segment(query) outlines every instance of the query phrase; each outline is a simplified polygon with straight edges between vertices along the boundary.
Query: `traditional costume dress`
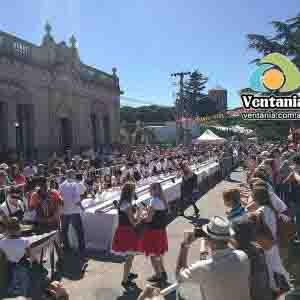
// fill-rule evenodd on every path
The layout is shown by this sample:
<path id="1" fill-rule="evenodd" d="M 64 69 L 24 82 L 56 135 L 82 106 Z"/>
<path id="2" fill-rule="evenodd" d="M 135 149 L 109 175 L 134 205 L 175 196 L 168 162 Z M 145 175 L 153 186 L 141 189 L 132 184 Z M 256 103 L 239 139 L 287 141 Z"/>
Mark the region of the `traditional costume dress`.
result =
<path id="1" fill-rule="evenodd" d="M 127 214 L 127 210 L 132 206 L 130 203 L 126 202 L 121 204 L 118 210 L 119 218 L 119 224 L 113 239 L 112 248 L 112 253 L 123 256 L 134 255 L 142 253 L 141 241 L 135 230 L 134 226 L 131 224 Z"/>
<path id="2" fill-rule="evenodd" d="M 164 203 L 161 199 L 157 197 L 153 197 L 150 201 L 149 206 L 154 210 L 154 214 L 151 222 L 147 224 L 142 240 L 142 249 L 146 256 L 153 256 L 157 257 L 162 256 L 168 251 L 168 242 L 166 229 L 167 221 L 167 209 Z"/>

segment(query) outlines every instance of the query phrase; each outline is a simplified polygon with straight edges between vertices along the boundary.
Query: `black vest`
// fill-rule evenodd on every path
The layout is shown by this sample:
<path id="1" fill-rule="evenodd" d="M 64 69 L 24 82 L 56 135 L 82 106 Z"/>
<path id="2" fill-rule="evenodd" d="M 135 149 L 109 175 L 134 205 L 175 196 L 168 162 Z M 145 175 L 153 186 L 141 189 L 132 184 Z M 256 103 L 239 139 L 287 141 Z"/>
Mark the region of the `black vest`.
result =
<path id="1" fill-rule="evenodd" d="M 168 220 L 167 215 L 168 211 L 166 210 L 155 210 L 151 223 L 148 224 L 148 227 L 152 229 L 161 229 L 165 228 L 168 224 Z"/>
<path id="2" fill-rule="evenodd" d="M 121 210 L 119 207 L 119 225 L 122 226 L 132 226 L 132 224 L 131 224 L 127 215 L 126 212 L 122 211 Z"/>

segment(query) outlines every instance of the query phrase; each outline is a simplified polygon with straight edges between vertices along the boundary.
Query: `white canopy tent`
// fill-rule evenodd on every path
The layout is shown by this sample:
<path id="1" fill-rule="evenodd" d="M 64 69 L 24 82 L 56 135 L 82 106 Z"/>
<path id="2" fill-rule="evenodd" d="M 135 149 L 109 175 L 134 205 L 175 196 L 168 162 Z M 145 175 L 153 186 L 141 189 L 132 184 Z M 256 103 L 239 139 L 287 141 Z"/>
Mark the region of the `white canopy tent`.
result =
<path id="1" fill-rule="evenodd" d="M 193 144 L 199 144 L 203 143 L 210 144 L 222 144 L 226 142 L 226 139 L 222 138 L 218 136 L 210 130 L 208 128 L 201 136 L 193 140 Z"/>

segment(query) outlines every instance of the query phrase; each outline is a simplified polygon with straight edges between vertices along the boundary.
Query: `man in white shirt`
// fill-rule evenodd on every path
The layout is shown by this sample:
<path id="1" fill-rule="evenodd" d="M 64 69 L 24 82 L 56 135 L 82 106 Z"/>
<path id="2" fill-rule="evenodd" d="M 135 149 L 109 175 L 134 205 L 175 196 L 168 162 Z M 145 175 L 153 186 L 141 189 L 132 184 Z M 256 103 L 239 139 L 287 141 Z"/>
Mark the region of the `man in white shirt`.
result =
<path id="1" fill-rule="evenodd" d="M 230 230 L 230 224 L 226 219 L 219 217 L 213 217 L 209 224 L 202 226 L 201 236 L 207 238 L 208 254 L 208 258 L 204 260 L 200 260 L 188 267 L 187 262 L 188 250 L 193 242 L 196 238 L 194 232 L 186 233 L 184 241 L 181 245 L 181 248 L 176 269 L 177 277 L 184 294 L 191 292 L 194 286 L 198 289 L 192 292 L 190 299 L 197 299 L 214 300 L 219 299 L 242 300 L 250 300 L 250 289 L 249 285 L 250 271 L 250 264 L 247 255 L 242 251 L 236 250 L 229 248 L 227 243 L 231 237 Z M 185 292 L 185 285 L 189 283 L 192 285 Z M 199 296 L 199 288 L 200 289 L 201 299 Z"/>
<path id="2" fill-rule="evenodd" d="M 60 185 L 59 190 L 63 199 L 64 204 L 63 209 L 62 229 L 64 242 L 64 246 L 66 250 L 69 250 L 70 248 L 68 236 L 69 225 L 72 224 L 77 234 L 78 241 L 79 245 L 79 250 L 82 256 L 84 256 L 85 248 L 85 244 L 83 227 L 81 218 L 80 214 L 82 209 L 81 204 L 82 199 L 81 198 L 82 188 L 79 183 L 74 180 L 75 174 L 74 170 L 67 170 L 67 179 Z"/>
<path id="3" fill-rule="evenodd" d="M 34 177 L 33 176 L 37 173 L 37 169 L 34 167 L 32 162 L 31 162 L 24 168 L 23 173 L 26 178 Z"/>

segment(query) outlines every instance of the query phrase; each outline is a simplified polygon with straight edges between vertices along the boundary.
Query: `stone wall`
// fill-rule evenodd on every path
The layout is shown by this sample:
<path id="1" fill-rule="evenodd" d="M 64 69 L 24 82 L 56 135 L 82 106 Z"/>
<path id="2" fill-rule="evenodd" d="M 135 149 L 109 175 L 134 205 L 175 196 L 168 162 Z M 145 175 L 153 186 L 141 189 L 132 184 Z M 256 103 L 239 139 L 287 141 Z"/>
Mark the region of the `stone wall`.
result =
<path id="1" fill-rule="evenodd" d="M 16 152 L 19 134 L 15 125 L 19 123 L 17 112 L 18 104 L 31 104 L 33 109 L 31 118 L 33 123 L 33 146 L 42 157 L 46 157 L 49 153 L 62 151 L 62 139 L 61 118 L 69 119 L 71 126 L 69 132 L 72 137 L 72 150 L 77 153 L 81 147 L 93 147 L 94 142 L 91 115 L 96 116 L 96 137 L 97 145 L 104 144 L 104 127 L 103 120 L 104 116 L 109 116 L 109 142 L 118 142 L 120 127 L 120 93 L 119 82 L 115 68 L 111 75 L 85 65 L 81 62 L 73 39 L 69 48 L 65 43 L 56 44 L 50 33 L 48 29 L 41 46 L 36 46 L 0 31 L 0 102 L 5 103 L 6 115 L 6 121 L 2 123 L 1 133 L 7 132 L 7 149 L 11 152 Z"/>

